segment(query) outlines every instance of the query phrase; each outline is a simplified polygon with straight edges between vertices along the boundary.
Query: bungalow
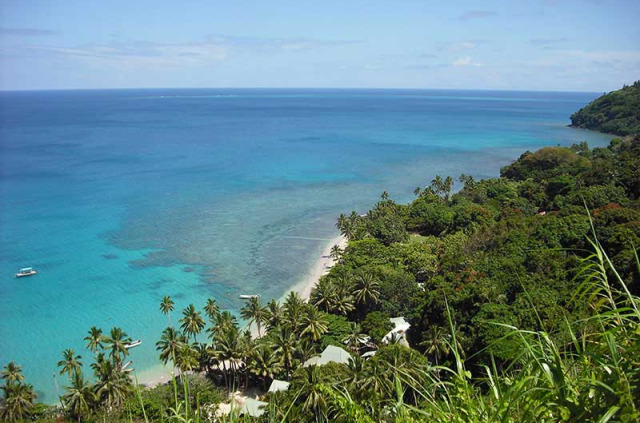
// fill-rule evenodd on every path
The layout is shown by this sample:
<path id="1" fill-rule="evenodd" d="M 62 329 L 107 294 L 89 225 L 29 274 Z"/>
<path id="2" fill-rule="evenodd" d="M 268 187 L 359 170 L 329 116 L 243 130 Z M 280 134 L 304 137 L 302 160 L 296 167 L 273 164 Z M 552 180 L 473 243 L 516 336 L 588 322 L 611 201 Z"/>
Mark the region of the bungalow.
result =
<path id="1" fill-rule="evenodd" d="M 290 383 L 285 381 L 274 379 L 271 384 L 268 390 L 268 392 L 272 392 L 272 393 L 280 391 L 285 391 L 289 389 Z"/>
<path id="2" fill-rule="evenodd" d="M 394 318 L 390 318 L 390 321 L 396 326 L 382 338 L 382 343 L 388 343 L 392 341 L 397 340 L 406 342 L 405 333 L 411 326 L 405 319 L 404 317 L 398 317 Z"/>
<path id="3" fill-rule="evenodd" d="M 351 359 L 351 355 L 343 349 L 337 346 L 329 345 L 325 349 L 320 356 L 315 356 L 306 361 L 303 365 L 303 367 L 308 367 L 312 365 L 324 365 L 330 362 L 334 362 L 339 363 L 348 364 Z"/>
<path id="4" fill-rule="evenodd" d="M 260 417 L 265 412 L 265 408 L 268 404 L 268 403 L 251 398 L 246 398 L 240 409 L 239 415 L 247 414 L 252 417 Z"/>

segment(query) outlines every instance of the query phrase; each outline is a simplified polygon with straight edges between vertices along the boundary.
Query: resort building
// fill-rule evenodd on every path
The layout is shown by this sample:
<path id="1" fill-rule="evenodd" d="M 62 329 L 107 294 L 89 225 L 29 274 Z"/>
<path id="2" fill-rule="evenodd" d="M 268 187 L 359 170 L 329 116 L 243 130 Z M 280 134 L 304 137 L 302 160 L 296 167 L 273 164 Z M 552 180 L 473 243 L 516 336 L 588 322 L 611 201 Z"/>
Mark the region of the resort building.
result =
<path id="1" fill-rule="evenodd" d="M 329 345 L 325 349 L 320 356 L 315 356 L 306 361 L 303 365 L 303 367 L 308 367 L 312 365 L 324 365 L 330 362 L 334 362 L 339 363 L 348 364 L 351 359 L 351 355 L 345 350 L 337 346 Z"/>
<path id="2" fill-rule="evenodd" d="M 406 342 L 405 332 L 412 326 L 403 317 L 398 317 L 394 318 L 390 318 L 390 321 L 396 326 L 382 338 L 382 343 L 388 343 L 392 341 L 401 342 L 407 343 Z"/>
<path id="3" fill-rule="evenodd" d="M 285 391 L 289 390 L 290 382 L 274 379 L 271 384 L 268 390 L 268 392 L 274 393 L 280 391 Z"/>
<path id="4" fill-rule="evenodd" d="M 268 404 L 268 403 L 251 398 L 246 398 L 242 405 L 239 413 L 240 415 L 247 414 L 252 417 L 260 417 L 265 412 L 265 408 Z"/>

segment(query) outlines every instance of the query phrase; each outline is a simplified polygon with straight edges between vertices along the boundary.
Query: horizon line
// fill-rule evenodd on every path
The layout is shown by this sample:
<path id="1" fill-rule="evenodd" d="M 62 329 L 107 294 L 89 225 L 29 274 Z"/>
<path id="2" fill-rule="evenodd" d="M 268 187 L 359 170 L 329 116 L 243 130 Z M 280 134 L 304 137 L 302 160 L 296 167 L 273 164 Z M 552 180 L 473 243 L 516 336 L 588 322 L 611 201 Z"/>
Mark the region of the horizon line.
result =
<path id="1" fill-rule="evenodd" d="M 499 89 L 477 88 L 417 88 L 371 87 L 113 87 L 109 88 L 35 88 L 13 89 L 0 89 L 1 93 L 21 92 L 66 91 L 114 91 L 137 90 L 315 90 L 319 91 L 326 90 L 349 90 L 372 91 L 376 90 L 383 91 L 389 91 L 393 90 L 402 91 L 474 91 L 508 92 L 553 93 L 585 93 L 592 94 L 601 92 L 605 94 L 612 91 L 589 91 L 567 90 L 539 89 L 541 90 L 527 89 Z"/>

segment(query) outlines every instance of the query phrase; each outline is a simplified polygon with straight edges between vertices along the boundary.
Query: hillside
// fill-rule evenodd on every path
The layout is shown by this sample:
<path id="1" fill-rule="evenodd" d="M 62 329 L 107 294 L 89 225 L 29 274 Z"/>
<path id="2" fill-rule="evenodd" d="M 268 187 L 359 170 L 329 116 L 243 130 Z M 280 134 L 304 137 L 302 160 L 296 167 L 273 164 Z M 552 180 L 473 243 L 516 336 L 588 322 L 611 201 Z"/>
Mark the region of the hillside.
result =
<path id="1" fill-rule="evenodd" d="M 619 90 L 613 91 L 598 98 L 571 116 L 572 126 L 620 135 L 640 134 L 640 81 L 636 81 L 632 86 L 625 86 Z"/>

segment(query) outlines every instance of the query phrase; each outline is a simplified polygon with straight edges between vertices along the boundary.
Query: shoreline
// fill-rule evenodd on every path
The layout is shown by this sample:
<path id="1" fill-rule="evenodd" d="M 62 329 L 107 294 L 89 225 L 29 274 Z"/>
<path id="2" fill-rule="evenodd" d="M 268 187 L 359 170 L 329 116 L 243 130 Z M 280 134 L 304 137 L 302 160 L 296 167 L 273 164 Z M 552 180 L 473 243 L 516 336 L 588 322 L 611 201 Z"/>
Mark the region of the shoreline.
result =
<path id="1" fill-rule="evenodd" d="M 320 256 L 304 275 L 300 279 L 300 281 L 283 294 L 278 300 L 280 304 L 291 291 L 297 292 L 303 300 L 308 301 L 313 289 L 321 277 L 328 273 L 329 269 L 337 262 L 330 255 L 332 247 L 337 244 L 343 250 L 348 244 L 346 237 L 339 235 L 329 240 L 322 250 Z M 136 373 L 138 383 L 148 389 L 167 383 L 171 380 L 171 369 L 160 363 L 152 368 L 148 368 Z M 258 336 L 257 327 L 253 323 L 250 328 L 253 338 L 257 340 Z"/>
<path id="2" fill-rule="evenodd" d="M 295 285 L 280 298 L 279 303 L 292 291 L 297 292 L 303 300 L 308 301 L 313 289 L 321 277 L 328 273 L 329 269 L 337 262 L 330 256 L 331 250 L 334 245 L 338 245 L 341 249 L 345 249 L 348 243 L 347 239 L 343 235 L 339 235 L 329 240 L 329 241 L 322 250 L 321 255 L 306 274 L 302 277 L 300 282 Z"/>

